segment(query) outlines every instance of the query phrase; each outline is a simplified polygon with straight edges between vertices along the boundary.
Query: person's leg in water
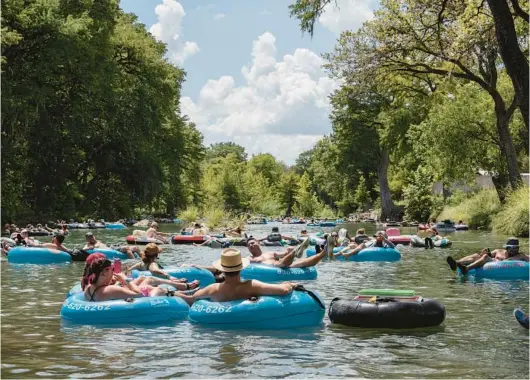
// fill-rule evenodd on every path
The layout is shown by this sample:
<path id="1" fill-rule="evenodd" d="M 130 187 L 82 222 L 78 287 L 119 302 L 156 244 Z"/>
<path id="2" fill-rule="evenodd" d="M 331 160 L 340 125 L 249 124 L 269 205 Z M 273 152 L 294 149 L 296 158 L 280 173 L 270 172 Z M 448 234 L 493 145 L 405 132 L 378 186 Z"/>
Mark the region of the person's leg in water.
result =
<path id="1" fill-rule="evenodd" d="M 480 259 L 477 260 L 471 264 L 467 266 L 463 264 L 457 263 L 458 268 L 461 270 L 462 274 L 466 274 L 469 270 L 479 268 L 486 264 L 488 262 L 490 262 L 494 260 L 487 255 L 488 254 L 483 254 Z"/>
<path id="2" fill-rule="evenodd" d="M 476 254 L 469 255 L 458 260 L 456 260 L 450 256 L 448 257 L 447 258 L 447 262 L 452 270 L 456 271 L 458 264 L 466 265 L 471 264 L 482 257 L 482 253 L 474 253 Z"/>
<path id="3" fill-rule="evenodd" d="M 428 237 L 426 237 L 425 240 L 425 248 L 429 248 L 433 249 L 434 248 L 434 244 L 432 238 Z"/>
<path id="4" fill-rule="evenodd" d="M 324 258 L 329 255 L 333 255 L 333 249 L 335 245 L 335 238 L 329 234 L 325 247 L 319 252 L 317 249 L 317 254 L 313 256 L 306 258 L 297 260 L 297 261 L 290 265 L 290 268 L 305 268 L 314 266 L 320 262 Z"/>

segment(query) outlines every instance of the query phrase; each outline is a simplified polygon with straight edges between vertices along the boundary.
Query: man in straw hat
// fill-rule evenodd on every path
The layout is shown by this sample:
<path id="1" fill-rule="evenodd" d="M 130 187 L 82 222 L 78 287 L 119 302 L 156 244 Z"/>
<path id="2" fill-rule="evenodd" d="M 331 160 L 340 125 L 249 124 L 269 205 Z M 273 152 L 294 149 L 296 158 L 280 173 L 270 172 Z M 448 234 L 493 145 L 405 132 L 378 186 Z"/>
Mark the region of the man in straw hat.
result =
<path id="1" fill-rule="evenodd" d="M 199 290 L 190 296 L 178 294 L 191 305 L 195 300 L 207 298 L 215 302 L 224 302 L 245 299 L 252 297 L 270 295 L 285 295 L 290 293 L 297 286 L 294 283 L 286 282 L 279 284 L 271 284 L 265 283 L 255 280 L 241 281 L 241 271 L 249 265 L 249 258 L 242 258 L 240 251 L 234 248 L 227 248 L 222 251 L 221 258 L 213 263 L 213 267 L 224 274 L 225 281 L 221 283 L 216 283 Z"/>
<path id="2" fill-rule="evenodd" d="M 289 247 L 285 252 L 262 252 L 259 242 L 252 237 L 247 239 L 247 247 L 252 255 L 250 259 L 250 262 L 271 265 L 282 268 L 304 268 L 313 266 L 317 264 L 325 257 L 331 254 L 336 243 L 336 234 L 330 234 L 326 239 L 327 242 L 323 250 L 313 256 L 295 261 L 295 258 L 300 258 L 303 254 L 305 250 L 309 245 L 309 238 L 305 238 L 301 244 L 295 248 Z"/>
<path id="3" fill-rule="evenodd" d="M 519 251 L 519 240 L 515 237 L 510 237 L 504 246 L 505 249 L 496 249 L 490 252 L 481 252 L 480 257 L 477 259 L 472 255 L 457 261 L 450 256 L 447 259 L 448 264 L 452 270 L 456 270 L 458 266 L 464 276 L 469 270 L 484 266 L 488 262 L 510 260 L 529 261 L 529 256 Z M 469 257 L 470 261 L 464 261 Z"/>

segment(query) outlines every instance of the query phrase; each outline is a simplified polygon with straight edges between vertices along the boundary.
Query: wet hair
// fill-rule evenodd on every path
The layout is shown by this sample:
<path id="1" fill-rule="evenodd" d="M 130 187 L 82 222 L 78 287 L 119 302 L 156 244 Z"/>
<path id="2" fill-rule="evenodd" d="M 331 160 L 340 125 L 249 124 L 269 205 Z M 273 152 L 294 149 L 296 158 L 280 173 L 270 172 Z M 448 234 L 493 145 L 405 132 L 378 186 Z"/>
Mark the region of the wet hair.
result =
<path id="1" fill-rule="evenodd" d="M 272 227 L 272 232 L 274 233 L 278 233 L 279 232 L 279 228 L 276 226 L 277 227 Z"/>
<path id="2" fill-rule="evenodd" d="M 246 242 L 247 248 L 249 243 L 251 241 L 256 241 L 257 243 L 257 239 L 251 236 L 249 237 L 248 237 Z"/>
<path id="3" fill-rule="evenodd" d="M 89 286 L 92 284 L 96 283 L 104 269 L 112 265 L 111 261 L 107 259 L 105 255 L 101 253 L 94 253 L 87 257 L 84 271 L 83 276 L 81 280 L 81 286 L 84 291 L 87 286 Z"/>
<path id="4" fill-rule="evenodd" d="M 58 244 L 62 244 L 64 242 L 65 236 L 61 234 L 59 234 L 55 236 L 56 240 L 60 243 Z"/>

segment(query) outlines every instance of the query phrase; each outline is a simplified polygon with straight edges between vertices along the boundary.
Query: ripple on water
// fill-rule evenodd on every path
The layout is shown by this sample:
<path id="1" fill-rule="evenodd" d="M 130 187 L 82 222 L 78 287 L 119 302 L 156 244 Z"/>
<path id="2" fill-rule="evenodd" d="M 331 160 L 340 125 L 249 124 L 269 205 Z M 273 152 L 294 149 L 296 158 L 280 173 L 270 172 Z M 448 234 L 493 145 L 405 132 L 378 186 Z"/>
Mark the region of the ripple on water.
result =
<path id="1" fill-rule="evenodd" d="M 438 299 L 445 305 L 447 316 L 443 325 L 435 328 L 399 331 L 393 330 L 351 328 L 329 324 L 329 318 L 325 316 L 325 325 L 314 329 L 281 331 L 223 331 L 181 322 L 160 326 L 97 328 L 89 326 L 69 326 L 61 322 L 59 312 L 66 293 L 78 280 L 83 270 L 83 263 L 47 266 L 2 264 L 1 268 L 2 282 L 2 357 L 1 376 L 6 378 L 63 377 L 85 378 L 140 377 L 290 378 L 355 377 L 386 378 L 528 378 L 528 332 L 518 326 L 511 314 L 514 307 L 521 306 L 528 310 L 528 283 L 523 281 L 501 282 L 458 279 L 448 268 L 444 258 L 449 255 L 459 257 L 486 246 L 493 247 L 501 246 L 505 237 L 480 232 L 468 231 L 449 236 L 455 242 L 451 248 L 430 250 L 401 247 L 402 261 L 395 263 L 322 262 L 318 267 L 319 279 L 305 283 L 306 287 L 319 291 L 328 306 L 334 297 L 353 298 L 361 288 L 389 288 L 414 289 L 425 297 Z M 162 255 L 163 262 L 168 265 L 187 263 L 209 264 L 218 257 L 220 250 L 182 246 L 166 246 Z M 95 231 L 98 238 L 109 243 L 122 243 L 128 231 Z M 75 231 L 68 238 L 69 246 L 83 243 L 85 233 Z M 251 227 L 253 236 L 263 236 L 270 230 L 271 225 Z M 286 233 L 299 231 L 302 227 L 281 225 L 281 230 Z M 350 232 L 359 226 L 349 226 Z M 369 226 L 369 234 L 376 227 Z"/>

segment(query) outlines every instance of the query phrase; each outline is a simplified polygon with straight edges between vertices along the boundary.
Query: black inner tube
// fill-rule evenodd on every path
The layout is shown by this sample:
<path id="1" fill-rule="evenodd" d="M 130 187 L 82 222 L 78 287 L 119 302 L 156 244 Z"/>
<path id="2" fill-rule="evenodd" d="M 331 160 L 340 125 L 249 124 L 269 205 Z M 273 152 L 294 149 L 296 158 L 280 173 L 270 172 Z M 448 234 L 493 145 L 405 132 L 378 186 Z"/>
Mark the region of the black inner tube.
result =
<path id="1" fill-rule="evenodd" d="M 412 328 L 438 326 L 445 320 L 445 309 L 443 305 L 436 300 L 428 299 L 423 299 L 419 301 L 405 300 L 399 301 L 390 297 L 384 298 L 379 298 L 376 302 L 372 302 L 357 300 L 344 300 L 340 298 L 335 298 L 331 302 L 328 314 L 331 322 L 349 326 L 356 327 L 379 328 Z"/>

